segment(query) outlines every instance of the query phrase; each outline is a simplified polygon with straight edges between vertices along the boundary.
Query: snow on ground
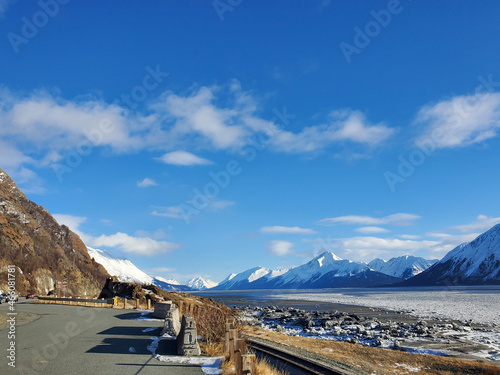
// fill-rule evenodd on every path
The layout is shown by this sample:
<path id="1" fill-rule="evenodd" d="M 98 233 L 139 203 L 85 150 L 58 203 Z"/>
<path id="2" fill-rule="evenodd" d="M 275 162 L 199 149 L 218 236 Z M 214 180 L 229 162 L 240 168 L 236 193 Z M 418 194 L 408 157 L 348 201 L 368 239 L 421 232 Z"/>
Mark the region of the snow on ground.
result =
<path id="1" fill-rule="evenodd" d="M 421 367 L 409 366 L 411 365 L 396 363 L 394 364 L 398 367 L 400 367 L 410 372 L 419 372 L 421 369 Z"/>
<path id="2" fill-rule="evenodd" d="M 159 328 L 160 327 L 149 327 L 142 330 L 143 333 L 144 331 L 144 333 L 153 331 Z"/>
<path id="3" fill-rule="evenodd" d="M 177 356 L 163 356 L 157 355 L 156 358 L 161 361 L 171 363 L 187 364 L 200 365 L 203 372 L 210 375 L 221 374 L 222 370 L 220 369 L 220 365 L 224 357 L 199 357 Z"/>
<path id="4" fill-rule="evenodd" d="M 139 310 L 137 311 L 142 311 L 141 314 L 141 316 L 137 318 L 135 318 L 135 320 L 146 321 L 153 321 L 164 322 L 164 319 L 151 318 L 147 316 L 153 311 L 143 310 Z"/>
<path id="5" fill-rule="evenodd" d="M 349 290 L 331 293 L 286 293 L 269 296 L 276 299 L 287 299 L 313 301 L 365 306 L 406 312 L 424 318 L 444 318 L 490 325 L 500 325 L 500 314 L 498 314 L 498 306 L 500 306 L 500 292 L 498 288 L 486 289 L 459 289 L 451 288 L 445 289 L 413 290 L 409 289 L 395 290 L 396 289 L 386 290 L 381 289 L 357 291 Z"/>

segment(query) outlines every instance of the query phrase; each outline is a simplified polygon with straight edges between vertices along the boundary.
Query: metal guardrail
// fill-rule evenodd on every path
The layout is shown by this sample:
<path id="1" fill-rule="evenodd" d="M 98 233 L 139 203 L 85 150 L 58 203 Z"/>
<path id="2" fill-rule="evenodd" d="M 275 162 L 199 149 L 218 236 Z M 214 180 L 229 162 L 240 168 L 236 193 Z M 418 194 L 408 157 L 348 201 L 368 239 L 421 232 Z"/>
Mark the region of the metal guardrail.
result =
<path id="1" fill-rule="evenodd" d="M 110 305 L 115 306 L 116 303 L 114 298 L 108 299 L 91 299 L 79 298 L 57 297 L 48 297 L 40 296 L 36 298 L 40 301 L 47 301 L 60 302 L 65 303 L 63 302 L 76 303 L 85 303 L 106 305 Z"/>
<path id="2" fill-rule="evenodd" d="M 254 337 L 247 337 L 246 342 L 249 347 L 255 351 L 261 352 L 264 355 L 273 357 L 279 361 L 300 369 L 304 373 L 319 375 L 367 375 L 366 372 L 349 364 L 338 362 L 328 358 L 319 359 L 320 356 L 313 353 L 307 353 L 307 355 L 300 354 L 281 344 Z"/>

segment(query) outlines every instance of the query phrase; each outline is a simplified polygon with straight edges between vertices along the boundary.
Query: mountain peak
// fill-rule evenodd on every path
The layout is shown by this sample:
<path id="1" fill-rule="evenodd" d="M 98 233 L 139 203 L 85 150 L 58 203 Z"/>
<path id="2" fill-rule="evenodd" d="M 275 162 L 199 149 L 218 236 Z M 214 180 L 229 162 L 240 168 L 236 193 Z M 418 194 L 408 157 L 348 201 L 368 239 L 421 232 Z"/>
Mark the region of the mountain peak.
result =
<path id="1" fill-rule="evenodd" d="M 321 254 L 314 259 L 315 260 L 319 263 L 320 267 L 330 264 L 333 262 L 342 261 L 343 259 L 339 257 L 335 254 L 332 252 L 327 251 Z"/>
<path id="2" fill-rule="evenodd" d="M 186 284 L 193 289 L 198 290 L 205 290 L 210 289 L 218 285 L 217 283 L 210 280 L 205 279 L 201 277 L 196 277 L 191 280 Z"/>

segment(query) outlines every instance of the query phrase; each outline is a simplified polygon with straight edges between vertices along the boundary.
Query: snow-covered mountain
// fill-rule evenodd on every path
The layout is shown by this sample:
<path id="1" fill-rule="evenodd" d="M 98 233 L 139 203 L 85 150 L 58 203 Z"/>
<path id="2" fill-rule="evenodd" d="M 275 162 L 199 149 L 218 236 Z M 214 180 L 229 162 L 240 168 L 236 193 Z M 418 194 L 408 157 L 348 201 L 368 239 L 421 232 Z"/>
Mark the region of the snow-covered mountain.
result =
<path id="1" fill-rule="evenodd" d="M 119 281 L 140 284 L 153 284 L 153 278 L 145 273 L 135 266 L 132 262 L 127 259 L 116 258 L 107 252 L 103 250 L 87 247 L 87 249 L 89 256 L 102 265 L 107 270 L 110 275 L 118 277 Z"/>
<path id="2" fill-rule="evenodd" d="M 376 271 L 392 276 L 404 279 L 407 279 L 416 275 L 424 271 L 438 261 L 437 259 L 433 260 L 429 260 L 419 257 L 407 255 L 406 256 L 394 257 L 387 261 L 377 258 L 368 263 L 368 267 Z"/>
<path id="3" fill-rule="evenodd" d="M 196 277 L 198 278 L 194 278 L 187 283 L 188 284 L 186 285 L 195 290 L 205 290 L 210 289 L 218 285 L 217 283 L 210 280 L 205 279 L 201 277 Z"/>
<path id="4" fill-rule="evenodd" d="M 441 260 L 425 271 L 405 281 L 402 285 L 470 285 L 493 284 L 500 284 L 500 224 L 498 224 L 469 243 L 461 244 L 451 251 Z"/>
<path id="5" fill-rule="evenodd" d="M 149 284 L 153 284 L 167 291 L 188 291 L 192 289 L 187 286 L 181 285 L 176 280 L 169 280 L 159 277 L 151 277 L 137 267 L 129 260 L 115 257 L 103 250 L 87 247 L 88 255 L 98 263 L 102 265 L 110 275 L 117 276 L 118 280 L 122 282 L 135 283 L 142 285 Z"/>
<path id="6" fill-rule="evenodd" d="M 294 268 L 274 271 L 261 267 L 256 267 L 235 275 L 231 275 L 213 289 L 220 290 L 259 289 L 293 289 L 316 288 L 328 288 L 333 287 L 385 285 L 401 281 L 401 279 L 380 273 L 371 269 L 365 264 L 342 259 L 330 252 L 325 252 L 306 263 L 300 266 Z"/>

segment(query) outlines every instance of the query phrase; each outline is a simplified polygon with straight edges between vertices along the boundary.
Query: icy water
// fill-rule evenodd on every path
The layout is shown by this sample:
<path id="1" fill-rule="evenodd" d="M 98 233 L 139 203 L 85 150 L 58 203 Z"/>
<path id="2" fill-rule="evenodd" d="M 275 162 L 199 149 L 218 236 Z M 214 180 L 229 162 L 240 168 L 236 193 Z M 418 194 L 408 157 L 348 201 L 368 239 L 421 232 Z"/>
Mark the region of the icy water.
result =
<path id="1" fill-rule="evenodd" d="M 351 288 L 308 290 L 270 290 L 236 291 L 204 292 L 203 295 L 209 295 L 216 299 L 227 300 L 231 297 L 242 304 L 246 301 L 267 301 L 272 303 L 273 300 L 298 300 L 311 302 L 317 305 L 323 303 L 334 303 L 350 305 L 355 305 L 401 311 L 424 318 L 444 318 L 463 321 L 470 321 L 481 324 L 500 326 L 500 286 L 480 286 L 478 287 L 432 287 L 410 288 Z"/>

